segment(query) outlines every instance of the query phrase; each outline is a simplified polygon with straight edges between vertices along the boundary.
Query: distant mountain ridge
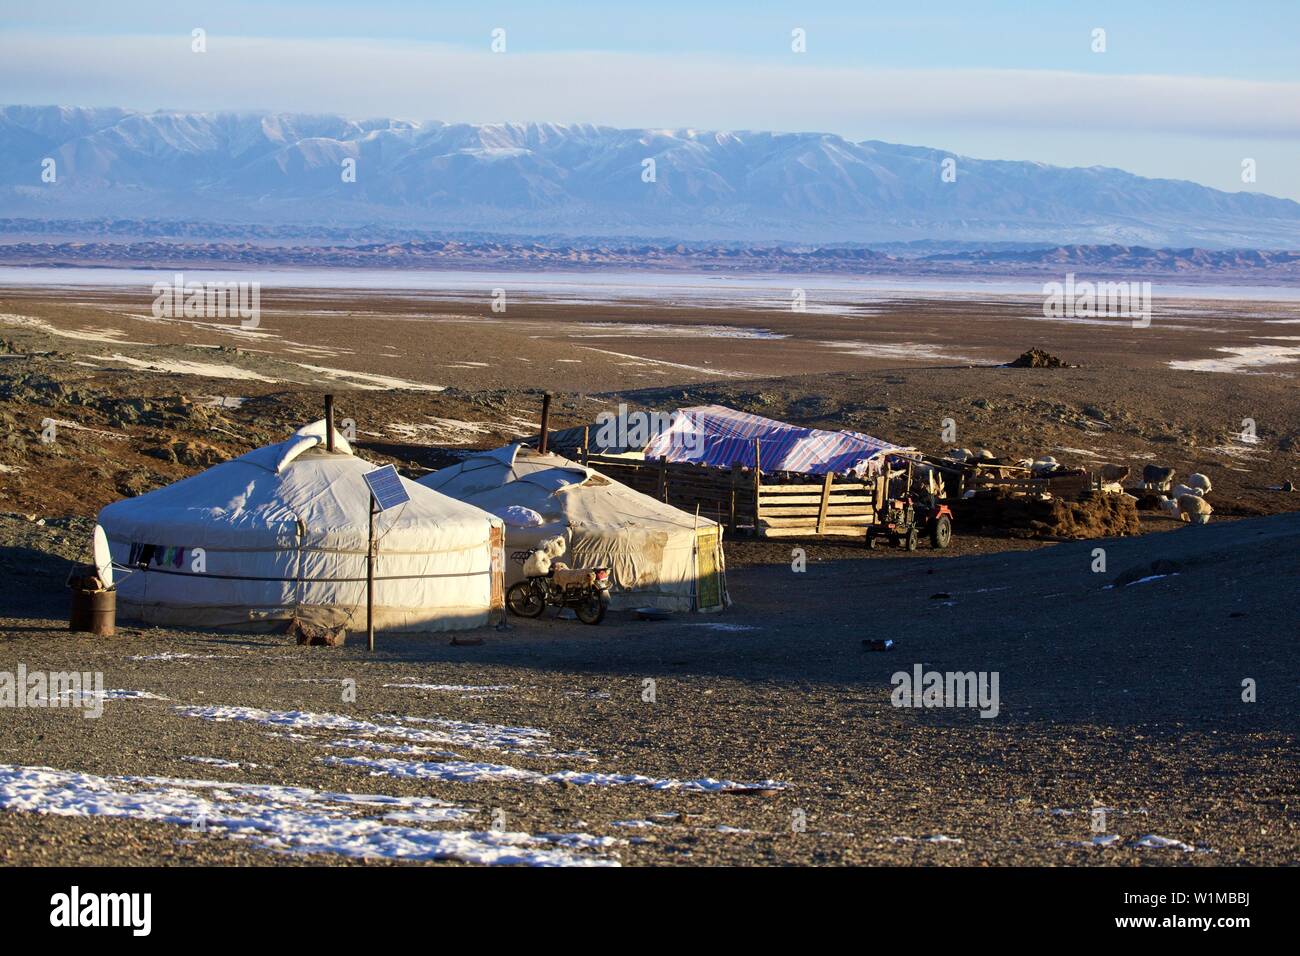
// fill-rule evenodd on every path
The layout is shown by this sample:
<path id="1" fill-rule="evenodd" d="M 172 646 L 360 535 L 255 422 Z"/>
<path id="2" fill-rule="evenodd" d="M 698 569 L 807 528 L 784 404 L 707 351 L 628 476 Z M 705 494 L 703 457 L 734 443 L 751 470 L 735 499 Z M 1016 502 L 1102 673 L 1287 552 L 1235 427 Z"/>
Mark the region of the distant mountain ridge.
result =
<path id="1" fill-rule="evenodd" d="M 1058 279 L 1072 271 L 1082 278 L 1134 277 L 1172 279 L 1176 281 L 1300 285 L 1300 251 L 1260 250 L 1157 249 L 1125 246 L 1062 246 L 1032 249 L 976 250 L 903 256 L 862 247 L 842 246 L 682 243 L 521 241 L 503 237 L 484 239 L 428 239 L 382 242 L 290 244 L 259 241 L 196 241 L 190 237 L 120 239 L 131 223 L 114 219 L 110 239 L 66 241 L 19 240 L 0 243 L 0 265 L 61 267 L 208 268 L 259 269 L 264 267 L 386 269 L 588 270 L 603 269 L 745 274 L 838 275 L 889 277 L 1038 277 Z M 0 219 L 0 236 L 23 225 Z"/>
<path id="2" fill-rule="evenodd" d="M 459 124 L 285 113 L 140 112 L 116 108 L 0 107 L 0 218 L 179 218 L 201 223 L 315 224 L 338 228 L 380 222 L 402 229 L 711 240 L 884 243 L 920 240 L 1218 248 L 1300 248 L 1300 203 L 1256 193 L 1229 193 L 1182 181 L 1144 178 L 1104 167 L 1064 168 L 1029 162 L 975 160 L 932 149 L 870 141 L 855 143 L 833 134 L 622 129 L 586 124 Z M 42 161 L 53 158 L 57 181 L 42 182 Z M 944 182 L 941 164 L 955 158 L 956 182 Z M 355 163 L 355 182 L 344 181 L 345 160 Z"/>

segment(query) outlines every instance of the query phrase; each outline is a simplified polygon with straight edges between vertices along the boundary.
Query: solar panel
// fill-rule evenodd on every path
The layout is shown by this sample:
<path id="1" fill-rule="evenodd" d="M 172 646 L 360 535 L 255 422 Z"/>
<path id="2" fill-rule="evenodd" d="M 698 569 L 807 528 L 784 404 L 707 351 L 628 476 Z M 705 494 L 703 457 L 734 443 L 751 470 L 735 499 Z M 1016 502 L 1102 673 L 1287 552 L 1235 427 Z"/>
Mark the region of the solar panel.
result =
<path id="1" fill-rule="evenodd" d="M 399 475 L 394 466 L 388 465 L 367 473 L 363 475 L 380 511 L 385 511 L 410 500 L 409 495 L 402 483 Z"/>

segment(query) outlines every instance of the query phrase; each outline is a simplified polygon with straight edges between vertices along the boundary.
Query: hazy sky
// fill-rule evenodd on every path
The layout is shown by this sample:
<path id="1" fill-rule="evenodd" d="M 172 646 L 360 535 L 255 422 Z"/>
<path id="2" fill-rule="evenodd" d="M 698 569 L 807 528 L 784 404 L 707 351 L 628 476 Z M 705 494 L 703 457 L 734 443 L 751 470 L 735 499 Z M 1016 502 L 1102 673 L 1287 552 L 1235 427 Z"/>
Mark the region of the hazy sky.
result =
<path id="1" fill-rule="evenodd" d="M 37 3 L 0 0 L 0 100 L 7 103 L 127 106 L 140 109 L 285 110 L 477 122 L 536 120 L 631 126 L 830 131 L 850 137 L 926 145 L 987 159 L 1027 159 L 1069 166 L 1108 165 L 1155 177 L 1185 178 L 1226 190 L 1255 189 L 1300 200 L 1300 1 L 1066 2 L 772 2 L 488 2 L 455 4 L 390 0 L 189 3 L 172 0 Z M 191 31 L 206 30 L 207 53 L 191 52 Z M 1257 182 L 1242 183 L 1242 161 L 1256 160 Z M 506 52 L 492 53 L 492 31 L 504 28 Z M 805 31 L 806 53 L 791 50 L 794 29 Z M 1096 29 L 1105 30 L 1105 52 L 1093 52 Z"/>

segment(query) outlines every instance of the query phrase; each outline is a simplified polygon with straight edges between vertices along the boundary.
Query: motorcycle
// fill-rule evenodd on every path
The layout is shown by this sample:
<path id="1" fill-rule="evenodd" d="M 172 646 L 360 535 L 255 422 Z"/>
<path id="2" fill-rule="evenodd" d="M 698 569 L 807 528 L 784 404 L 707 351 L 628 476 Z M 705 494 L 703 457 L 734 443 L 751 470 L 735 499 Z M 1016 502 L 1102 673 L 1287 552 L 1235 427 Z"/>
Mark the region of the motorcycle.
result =
<path id="1" fill-rule="evenodd" d="M 541 549 L 512 552 L 511 559 L 525 566 L 526 579 L 509 587 L 506 596 L 506 605 L 512 613 L 529 618 L 539 617 L 548 606 L 571 607 L 581 622 L 591 625 L 599 624 L 604 618 L 610 603 L 609 589 L 611 585 L 609 568 L 574 569 L 550 563 L 550 554 Z"/>

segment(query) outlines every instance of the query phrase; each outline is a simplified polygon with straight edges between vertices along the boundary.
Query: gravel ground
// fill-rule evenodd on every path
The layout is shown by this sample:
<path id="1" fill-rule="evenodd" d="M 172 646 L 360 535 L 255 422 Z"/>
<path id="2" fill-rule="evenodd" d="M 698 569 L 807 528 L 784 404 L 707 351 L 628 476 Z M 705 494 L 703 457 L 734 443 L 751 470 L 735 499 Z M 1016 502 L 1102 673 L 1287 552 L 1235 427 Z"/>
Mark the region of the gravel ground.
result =
<path id="1" fill-rule="evenodd" d="M 732 610 L 715 617 L 648 622 L 617 614 L 597 629 L 562 620 L 515 622 L 511 631 L 480 631 L 481 646 L 452 646 L 446 637 L 386 637 L 374 658 L 355 642 L 341 649 L 297 647 L 282 637 L 124 628 L 111 640 L 69 635 L 61 620 L 63 594 L 50 586 L 59 559 L 33 547 L 32 580 L 14 602 L 20 613 L 0 620 L 0 670 L 100 670 L 108 688 L 145 691 L 168 699 L 108 700 L 98 721 L 66 709 L 19 709 L 0 712 L 0 763 L 86 772 L 297 785 L 329 791 L 434 797 L 475 809 L 473 828 L 486 829 L 502 811 L 508 829 L 532 834 L 580 832 L 630 841 L 577 854 L 627 864 L 1287 864 L 1300 859 L 1297 819 L 1295 581 L 1300 569 L 1300 517 L 1287 514 L 1105 543 L 1110 571 L 1091 573 L 1093 541 L 1035 551 L 899 561 L 815 560 L 797 578 L 786 566 L 752 566 L 731 572 Z M 783 782 L 787 788 L 759 793 L 691 793 L 639 787 L 399 779 L 321 762 L 323 756 L 376 756 L 327 743 L 357 734 L 301 728 L 303 740 L 274 734 L 287 728 L 184 716 L 177 707 L 222 705 L 343 715 L 367 721 L 394 714 L 545 729 L 551 754 L 451 748 L 466 758 L 548 773 L 564 769 L 634 772 L 658 778 Z M 332 853 L 292 854 L 173 824 L 0 812 L 0 860 L 9 864 L 271 864 L 356 862 Z M 969 709 L 903 709 L 890 706 L 891 674 L 919 663 L 928 669 L 998 671 L 1000 711 L 990 720 Z M 1156 559 L 1177 562 L 1171 577 L 1106 589 L 1123 571 L 1140 572 Z M 1094 807 L 1105 807 L 1112 847 L 1088 846 Z M 1195 850 L 1123 846 L 1150 833 L 1182 842 Z M 385 687 L 397 683 L 509 688 L 477 692 Z M 861 641 L 887 635 L 899 641 L 892 653 L 869 653 Z M 1240 683 L 1255 678 L 1259 702 L 1243 703 Z M 356 701 L 343 700 L 342 680 L 356 680 Z M 239 767 L 199 764 L 185 757 L 218 758 Z M 643 700 L 645 679 L 655 680 L 655 703 Z"/>
<path id="2" fill-rule="evenodd" d="M 183 812 L 162 821 L 37 813 L 70 787 L 164 792 L 192 809 L 263 799 L 282 820 L 327 802 L 333 823 L 377 827 L 386 809 L 345 794 L 451 802 L 459 821 L 389 821 L 386 832 L 429 841 L 455 831 L 532 834 L 526 848 L 576 862 L 639 864 L 1289 864 L 1300 862 L 1296 699 L 1300 514 L 1280 483 L 1300 479 L 1300 399 L 1288 374 L 1216 374 L 1168 368 L 1273 334 L 1290 306 L 1200 304 L 1146 331 L 1027 321 L 1024 302 L 897 300 L 863 314 L 525 303 L 498 322 L 478 303 L 323 297 L 268 302 L 268 328 L 254 341 L 229 328 L 141 322 L 149 303 L 137 295 L 4 291 L 0 378 L 0 670 L 103 672 L 106 688 L 155 695 L 106 700 L 96 721 L 70 709 L 0 708 L 0 862 L 11 864 L 392 864 L 263 834 L 194 829 Z M 861 430 L 936 451 L 945 418 L 958 422 L 960 443 L 1014 456 L 1050 453 L 1071 464 L 1163 462 L 1213 478 L 1215 521 L 1195 528 L 1146 514 L 1140 538 L 1054 544 L 963 534 L 943 556 L 806 542 L 807 572 L 791 571 L 789 542 L 729 541 L 730 611 L 718 616 L 651 622 L 614 614 L 598 629 L 551 619 L 476 633 L 482 644 L 453 646 L 446 637 L 381 637 L 381 648 L 299 648 L 284 637 L 123 628 L 110 640 L 68 634 L 64 582 L 70 562 L 84 558 L 93 514 L 106 502 L 165 484 L 283 435 L 316 415 L 324 390 L 337 391 L 368 459 L 437 468 L 451 446 L 491 446 L 529 429 L 541 387 L 557 391 L 555 426 L 583 423 L 621 401 L 656 410 L 712 401 L 807 425 Z M 999 713 L 891 706 L 892 674 L 923 669 L 998 674 Z M 720 792 L 536 781 L 565 770 L 784 785 Z M 334 715 L 375 726 L 296 727 L 191 716 L 179 708 L 216 706 Z M 544 730 L 520 746 L 478 725 L 420 752 L 375 751 L 420 740 L 421 718 Z M 1084 368 L 1033 370 L 994 367 L 1037 344 Z M 427 778 L 454 759 L 514 769 L 472 782 Z M 764 329 L 788 337 L 728 338 L 723 351 L 678 325 Z M 449 386 L 445 391 L 373 389 L 337 370 Z M 35 795 L 17 768 L 42 766 L 96 777 L 45 779 Z M 314 788 L 272 799 L 212 782 Z M 1243 418 L 1258 421 L 1258 443 L 1239 441 Z M 576 849 L 539 835 L 588 834 Z M 163 371 L 220 366 L 226 378 Z M 863 640 L 896 639 L 892 652 L 867 651 Z M 46 417 L 59 421 L 57 441 L 41 440 Z M 441 854 L 443 866 L 473 858 L 463 850 Z M 725 351 L 725 376 L 702 363 Z M 1108 845 L 1092 843 L 1099 808 Z M 1180 846 L 1135 846 L 1152 834 Z M 1092 571 L 1101 546 L 1108 571 Z"/>

